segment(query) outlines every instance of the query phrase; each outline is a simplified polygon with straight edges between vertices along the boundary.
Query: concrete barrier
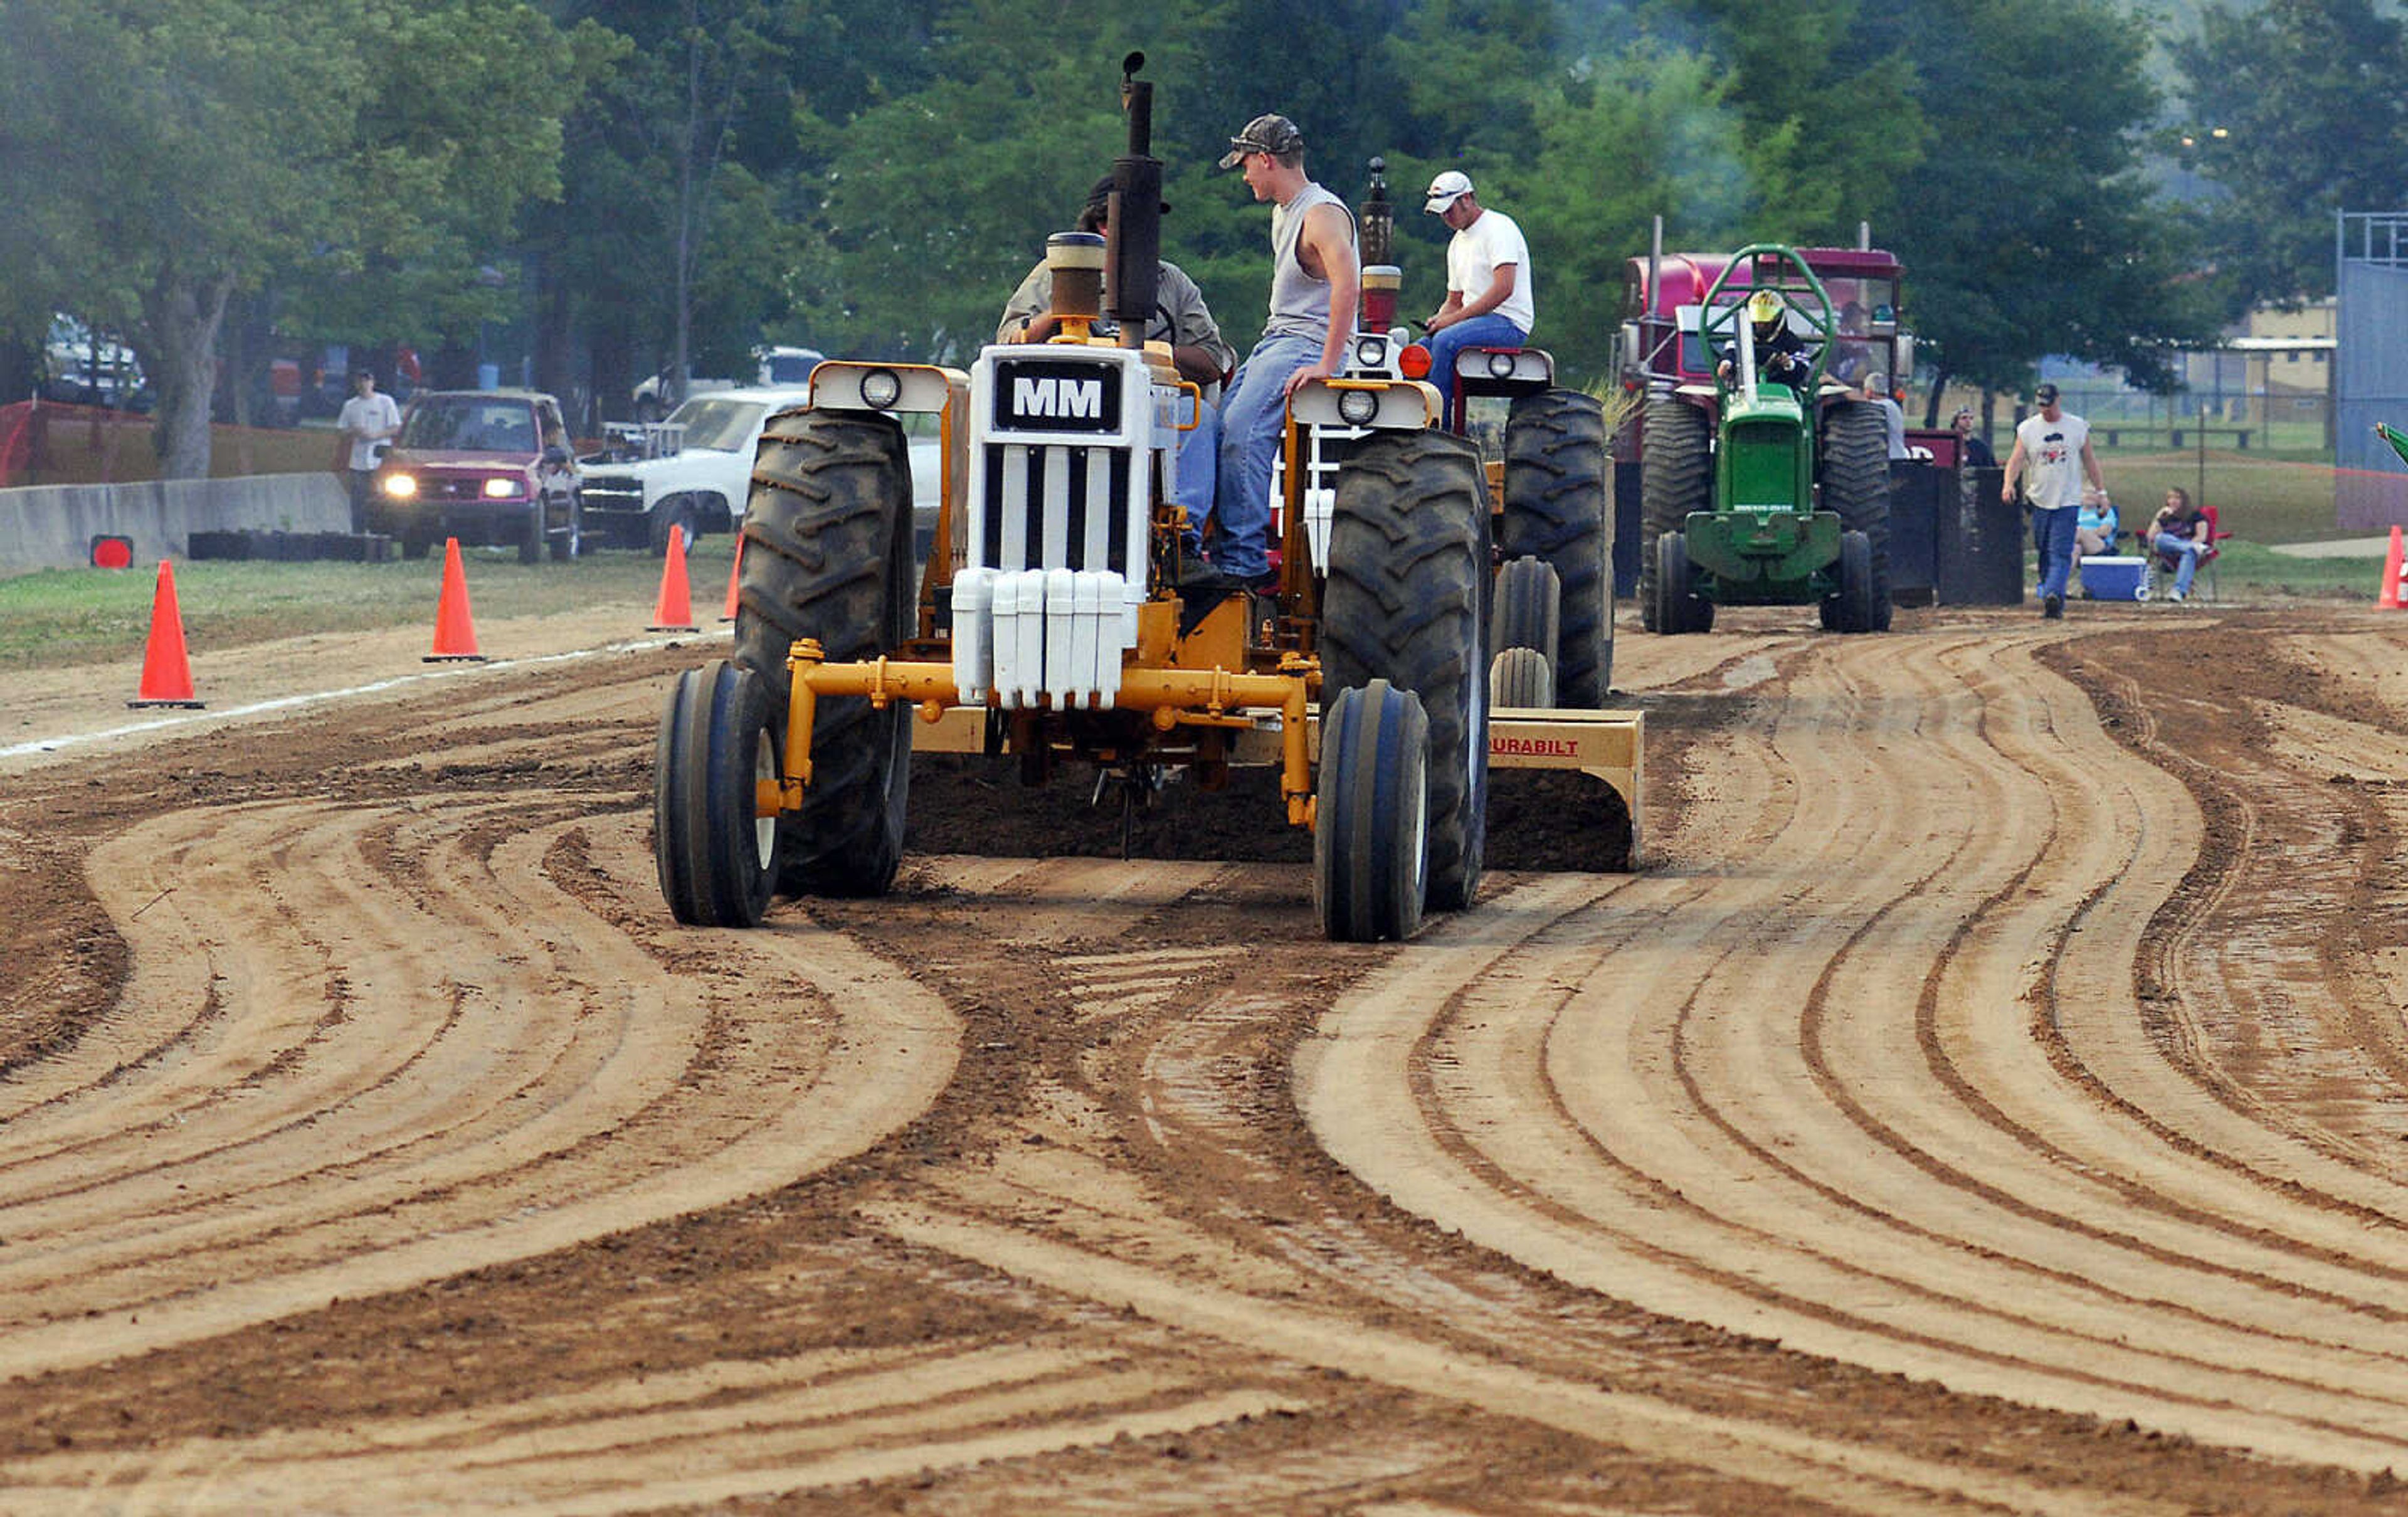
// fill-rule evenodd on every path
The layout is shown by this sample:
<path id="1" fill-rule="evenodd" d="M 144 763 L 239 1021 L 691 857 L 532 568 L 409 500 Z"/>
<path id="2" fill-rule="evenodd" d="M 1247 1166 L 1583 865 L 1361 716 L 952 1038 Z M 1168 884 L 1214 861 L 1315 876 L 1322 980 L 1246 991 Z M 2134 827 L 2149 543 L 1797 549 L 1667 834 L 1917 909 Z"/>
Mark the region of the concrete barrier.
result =
<path id="1" fill-rule="evenodd" d="M 129 536 L 136 564 L 188 556 L 193 531 L 253 529 L 342 533 L 350 529 L 350 507 L 342 486 L 331 472 L 309 472 L 203 479 L 27 487 L 0 490 L 0 572 L 87 565 L 90 540 L 96 534 Z"/>

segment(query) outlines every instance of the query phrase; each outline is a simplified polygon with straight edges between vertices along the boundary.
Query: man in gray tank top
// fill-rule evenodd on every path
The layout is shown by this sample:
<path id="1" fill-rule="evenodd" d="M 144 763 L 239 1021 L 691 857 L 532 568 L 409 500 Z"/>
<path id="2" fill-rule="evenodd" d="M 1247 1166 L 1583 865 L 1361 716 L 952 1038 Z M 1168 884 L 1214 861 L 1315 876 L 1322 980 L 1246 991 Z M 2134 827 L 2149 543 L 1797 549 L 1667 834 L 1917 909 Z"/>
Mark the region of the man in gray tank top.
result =
<path id="1" fill-rule="evenodd" d="M 1355 319 L 1360 273 L 1354 219 L 1341 199 L 1305 176 L 1302 133 L 1285 117 L 1268 113 L 1249 122 L 1219 164 L 1221 169 L 1240 168 L 1255 200 L 1272 202 L 1271 238 L 1274 267 L 1268 317 L 1259 340 L 1234 377 L 1221 403 L 1222 450 L 1213 512 L 1217 535 L 1212 566 L 1226 578 L 1259 587 L 1272 579 L 1266 551 L 1270 517 L 1269 482 L 1290 394 L 1309 378 L 1333 376 L 1342 369 Z"/>

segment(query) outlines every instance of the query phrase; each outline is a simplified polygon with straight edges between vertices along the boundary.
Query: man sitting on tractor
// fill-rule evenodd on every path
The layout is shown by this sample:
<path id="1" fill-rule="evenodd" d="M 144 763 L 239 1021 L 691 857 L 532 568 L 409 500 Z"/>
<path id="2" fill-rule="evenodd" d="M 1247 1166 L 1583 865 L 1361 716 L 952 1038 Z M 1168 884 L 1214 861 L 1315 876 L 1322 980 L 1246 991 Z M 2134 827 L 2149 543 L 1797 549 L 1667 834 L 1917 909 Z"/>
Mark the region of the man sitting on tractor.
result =
<path id="1" fill-rule="evenodd" d="M 1804 343 L 1786 323 L 1786 304 L 1774 290 L 1759 289 L 1747 300 L 1747 315 L 1752 335 L 1756 372 L 1759 379 L 1801 389 L 1811 372 Z M 1727 383 L 1736 376 L 1739 354 L 1737 339 L 1725 347 L 1716 373 Z"/>
<path id="2" fill-rule="evenodd" d="M 1201 559 L 1201 530 L 1213 507 L 1220 436 L 1217 405 L 1223 382 L 1236 365 L 1236 352 L 1224 339 L 1197 285 L 1179 265 L 1165 258 L 1159 262 L 1157 303 L 1146 336 L 1169 344 L 1180 376 L 1198 386 L 1201 394 L 1193 426 L 1176 435 L 1172 494 L 1188 514 L 1184 537 L 1190 559 Z M 1041 259 L 1010 295 L 997 327 L 998 343 L 1035 343 L 1049 341 L 1059 328 L 1052 315 L 1052 276 Z M 1092 188 L 1076 224 L 1079 232 L 1103 233 L 1114 181 L 1107 175 Z"/>
<path id="3" fill-rule="evenodd" d="M 1448 248 L 1448 285 L 1443 304 L 1426 322 L 1431 373 L 1445 398 L 1447 427 L 1459 428 L 1462 421 L 1455 379 L 1456 356 L 1469 346 L 1516 348 L 1524 344 L 1535 320 L 1533 285 L 1526 242 L 1517 224 L 1504 213 L 1482 207 L 1469 176 L 1451 169 L 1435 177 L 1426 191 L 1426 212 L 1439 216 L 1454 234 Z"/>

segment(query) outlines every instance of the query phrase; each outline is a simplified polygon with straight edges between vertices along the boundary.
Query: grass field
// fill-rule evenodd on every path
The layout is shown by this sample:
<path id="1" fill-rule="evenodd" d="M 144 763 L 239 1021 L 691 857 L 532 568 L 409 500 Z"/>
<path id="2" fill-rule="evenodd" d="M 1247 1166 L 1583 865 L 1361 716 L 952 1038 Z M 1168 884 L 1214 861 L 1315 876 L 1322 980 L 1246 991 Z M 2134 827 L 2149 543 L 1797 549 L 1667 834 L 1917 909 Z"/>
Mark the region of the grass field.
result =
<path id="1" fill-rule="evenodd" d="M 423 560 L 376 564 L 178 561 L 174 578 L 187 641 L 194 650 L 231 647 L 276 637 L 423 623 L 432 635 L 444 560 L 438 552 Z M 146 566 L 128 571 L 88 569 L 47 570 L 0 580 L 0 667 L 112 662 L 140 656 L 149 634 L 156 580 L 155 569 Z M 637 550 L 593 551 L 575 564 L 521 565 L 513 551 L 463 550 L 470 605 L 477 620 L 550 614 L 614 603 L 626 605 L 630 632 L 640 632 L 654 606 L 662 578 L 662 560 Z M 719 535 L 701 538 L 690 561 L 691 607 L 699 621 L 714 623 L 723 607 L 734 542 Z"/>

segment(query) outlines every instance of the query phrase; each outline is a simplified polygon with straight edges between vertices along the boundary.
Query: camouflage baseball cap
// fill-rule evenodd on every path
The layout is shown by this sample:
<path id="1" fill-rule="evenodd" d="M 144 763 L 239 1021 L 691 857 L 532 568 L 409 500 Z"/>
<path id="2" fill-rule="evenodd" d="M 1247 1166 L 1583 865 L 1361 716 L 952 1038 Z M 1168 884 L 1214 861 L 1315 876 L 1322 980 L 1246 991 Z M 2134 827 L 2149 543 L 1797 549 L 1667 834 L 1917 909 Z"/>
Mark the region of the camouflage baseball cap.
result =
<path id="1" fill-rule="evenodd" d="M 1230 139 L 1231 149 L 1219 162 L 1218 166 L 1222 171 L 1236 167 L 1247 154 L 1259 151 L 1277 155 L 1301 150 L 1305 145 L 1303 136 L 1294 122 L 1283 115 L 1264 113 L 1248 122 L 1241 132 Z"/>

